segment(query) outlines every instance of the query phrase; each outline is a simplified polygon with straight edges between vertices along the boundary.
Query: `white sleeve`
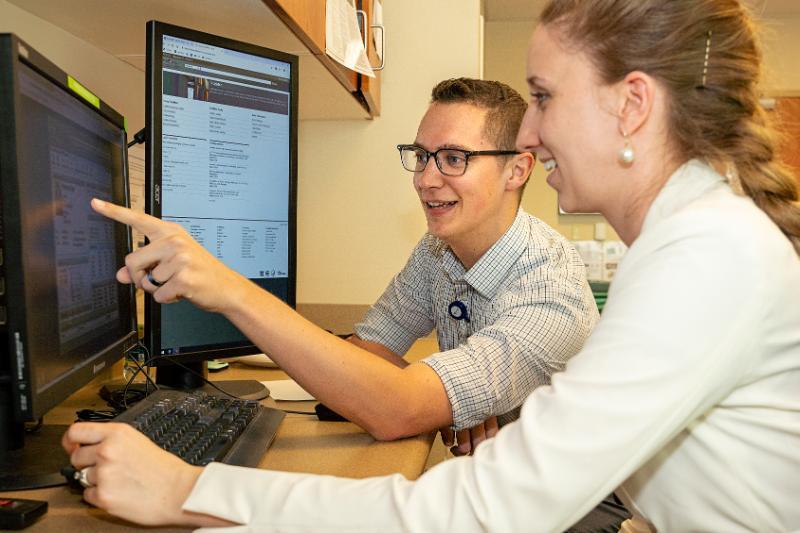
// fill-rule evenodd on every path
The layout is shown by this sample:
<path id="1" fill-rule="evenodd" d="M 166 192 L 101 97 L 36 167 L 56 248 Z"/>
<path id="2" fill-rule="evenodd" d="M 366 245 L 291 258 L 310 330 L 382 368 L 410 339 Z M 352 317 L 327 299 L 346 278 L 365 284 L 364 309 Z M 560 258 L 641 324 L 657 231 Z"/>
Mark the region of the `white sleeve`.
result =
<path id="1" fill-rule="evenodd" d="M 567 528 L 640 467 L 693 420 L 727 395 L 751 364 L 763 305 L 757 265 L 750 256 L 730 252 L 737 244 L 735 236 L 726 236 L 715 218 L 687 216 L 682 222 L 671 220 L 655 228 L 647 241 L 635 243 L 620 267 L 600 323 L 580 353 L 570 361 L 565 372 L 554 375 L 552 385 L 537 388 L 524 404 L 520 421 L 506 426 L 496 437 L 480 445 L 474 457 L 447 460 L 412 483 L 398 476 L 357 480 L 239 469 L 212 464 L 202 476 L 184 508 L 255 526 L 264 531 L 558 531 Z"/>

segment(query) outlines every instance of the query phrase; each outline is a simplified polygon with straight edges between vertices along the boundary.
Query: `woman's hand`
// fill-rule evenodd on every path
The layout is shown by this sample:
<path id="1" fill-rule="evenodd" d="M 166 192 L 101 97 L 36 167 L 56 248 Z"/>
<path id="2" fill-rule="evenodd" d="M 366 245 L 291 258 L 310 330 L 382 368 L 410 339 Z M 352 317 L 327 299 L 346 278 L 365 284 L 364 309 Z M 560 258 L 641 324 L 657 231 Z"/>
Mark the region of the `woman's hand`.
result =
<path id="1" fill-rule="evenodd" d="M 248 280 L 223 264 L 192 238 L 179 224 L 163 220 L 94 198 L 91 205 L 97 213 L 134 228 L 147 236 L 150 243 L 126 256 L 126 265 L 117 272 L 117 281 L 134 284 L 152 294 L 156 302 L 169 303 L 184 299 L 205 310 L 222 313 L 242 300 L 247 291 L 256 288 Z"/>
<path id="2" fill-rule="evenodd" d="M 231 525 L 226 521 L 206 515 L 184 512 L 181 508 L 202 472 L 202 468 L 189 465 L 177 457 L 158 447 L 142 434 L 127 424 L 78 422 L 72 425 L 62 437 L 62 445 L 70 456 L 70 461 L 77 470 L 86 469 L 86 477 L 90 486 L 84 490 L 84 499 L 89 503 L 127 520 L 146 525 L 164 525 L 171 524 L 197 526 Z"/>

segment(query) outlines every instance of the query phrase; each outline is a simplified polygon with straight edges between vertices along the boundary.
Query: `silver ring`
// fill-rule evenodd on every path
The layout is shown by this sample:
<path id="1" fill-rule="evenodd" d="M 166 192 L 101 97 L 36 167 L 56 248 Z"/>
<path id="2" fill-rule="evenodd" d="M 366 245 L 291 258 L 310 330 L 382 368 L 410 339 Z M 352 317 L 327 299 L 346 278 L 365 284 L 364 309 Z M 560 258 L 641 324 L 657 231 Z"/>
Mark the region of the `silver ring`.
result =
<path id="1" fill-rule="evenodd" d="M 85 467 L 74 474 L 76 480 L 85 488 L 89 488 L 93 486 L 93 483 L 89 482 L 87 474 L 89 467 Z"/>
<path id="2" fill-rule="evenodd" d="M 154 279 L 153 274 L 152 276 L 152 271 L 148 271 L 146 276 L 149 282 L 153 285 L 157 287 L 161 287 L 165 282 L 160 282 Z"/>

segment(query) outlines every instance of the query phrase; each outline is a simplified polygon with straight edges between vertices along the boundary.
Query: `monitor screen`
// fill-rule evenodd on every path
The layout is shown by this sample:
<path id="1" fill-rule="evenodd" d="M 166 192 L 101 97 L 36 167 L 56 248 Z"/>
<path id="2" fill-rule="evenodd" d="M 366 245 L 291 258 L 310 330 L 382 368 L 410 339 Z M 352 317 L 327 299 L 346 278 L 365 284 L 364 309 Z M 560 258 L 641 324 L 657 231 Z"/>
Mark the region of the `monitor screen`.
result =
<path id="1" fill-rule="evenodd" d="M 297 58 L 285 53 L 152 21 L 148 23 L 146 208 L 151 215 L 178 223 L 219 260 L 294 307 L 295 299 L 297 96 Z M 151 356 L 161 356 L 156 364 L 171 360 L 184 362 L 258 352 L 251 342 L 221 315 L 205 312 L 184 301 L 165 306 L 146 298 L 145 335 Z"/>
<path id="2" fill-rule="evenodd" d="M 0 417 L 4 417 L 1 430 L 12 436 L 0 449 L 4 461 L 9 450 L 23 447 L 22 422 L 38 419 L 135 346 L 137 340 L 133 289 L 116 282 L 115 274 L 130 249 L 129 229 L 94 213 L 89 204 L 93 197 L 121 204 L 127 204 L 126 141 L 123 118 L 76 81 L 10 34 L 0 35 L 0 170 L 2 193 L 2 250 L 0 296 L 3 314 L 0 329 L 5 334 L 1 370 L 10 376 L 9 387 L 3 390 Z M 24 466 L 13 466 L 12 472 L 25 478 Z"/>

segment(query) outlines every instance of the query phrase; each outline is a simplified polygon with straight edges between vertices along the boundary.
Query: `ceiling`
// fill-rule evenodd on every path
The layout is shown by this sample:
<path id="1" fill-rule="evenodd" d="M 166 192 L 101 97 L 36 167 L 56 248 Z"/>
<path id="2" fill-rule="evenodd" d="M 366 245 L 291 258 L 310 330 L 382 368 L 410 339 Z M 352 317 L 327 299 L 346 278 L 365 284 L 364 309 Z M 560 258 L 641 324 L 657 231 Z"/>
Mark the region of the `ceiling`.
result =
<path id="1" fill-rule="evenodd" d="M 484 0 L 484 13 L 487 21 L 519 20 L 535 20 L 546 0 Z M 794 17 L 800 18 L 800 0 L 745 0 L 753 9 L 756 14 L 766 19 Z"/>

